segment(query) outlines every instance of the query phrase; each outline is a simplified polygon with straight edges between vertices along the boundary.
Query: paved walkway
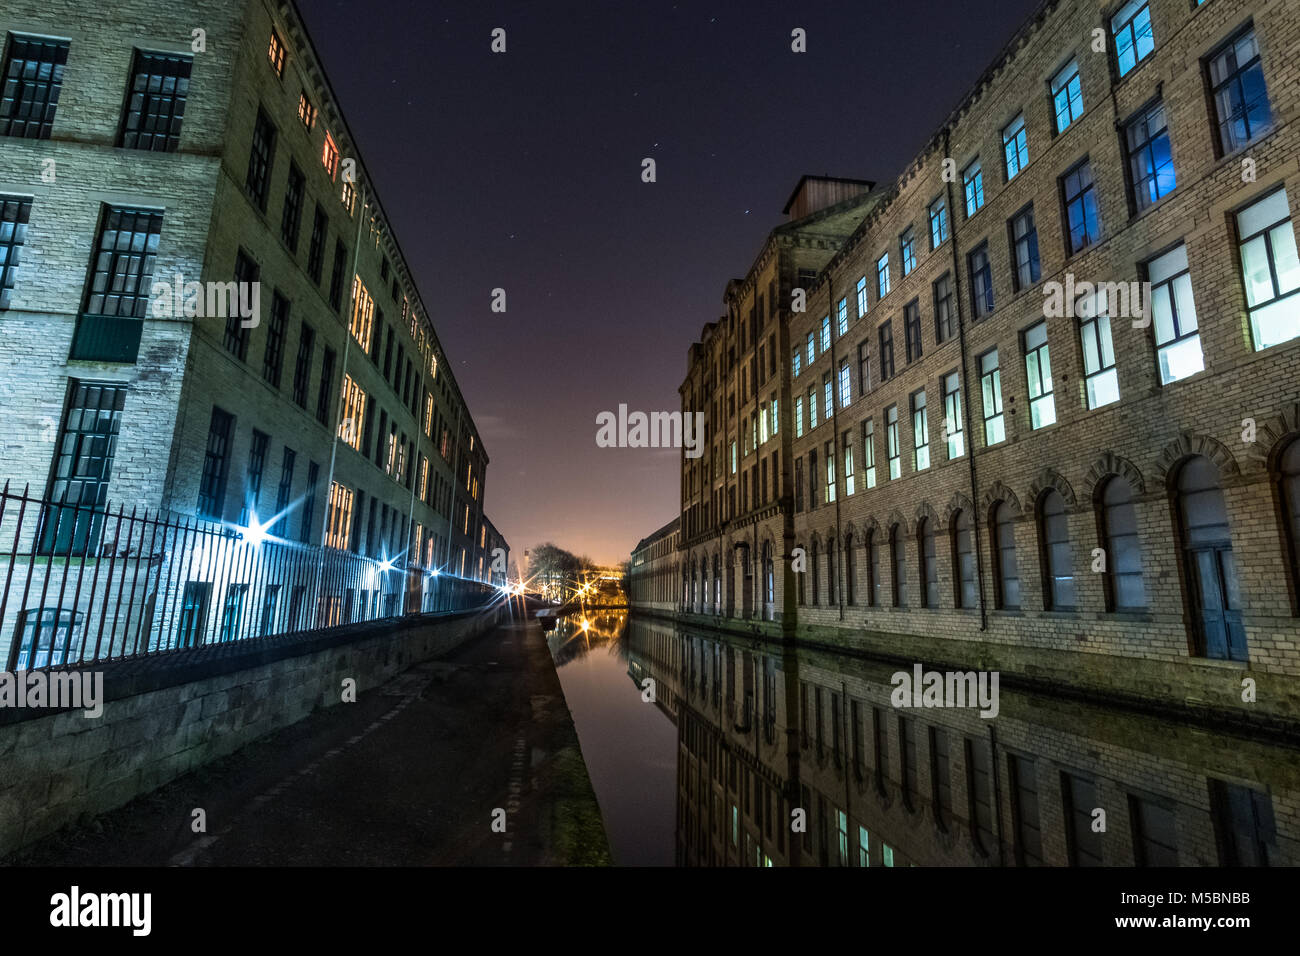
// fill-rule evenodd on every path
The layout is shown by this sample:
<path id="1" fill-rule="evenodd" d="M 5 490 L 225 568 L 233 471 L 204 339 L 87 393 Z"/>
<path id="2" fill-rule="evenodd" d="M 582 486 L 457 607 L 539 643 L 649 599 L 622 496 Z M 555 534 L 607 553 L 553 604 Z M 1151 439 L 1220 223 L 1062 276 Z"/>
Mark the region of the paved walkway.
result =
<path id="1" fill-rule="evenodd" d="M 30 849 L 12 862 L 39 865 L 304 865 L 525 865 L 609 864 L 610 858 L 601 819 L 555 670 L 538 625 L 512 622 L 479 637 L 444 660 L 417 665 L 384 686 L 359 694 L 357 703 L 333 706 L 76 830 L 64 832 Z M 192 832 L 195 808 L 206 812 L 207 833 Z M 505 810 L 506 833 L 493 832 L 496 809 Z"/>

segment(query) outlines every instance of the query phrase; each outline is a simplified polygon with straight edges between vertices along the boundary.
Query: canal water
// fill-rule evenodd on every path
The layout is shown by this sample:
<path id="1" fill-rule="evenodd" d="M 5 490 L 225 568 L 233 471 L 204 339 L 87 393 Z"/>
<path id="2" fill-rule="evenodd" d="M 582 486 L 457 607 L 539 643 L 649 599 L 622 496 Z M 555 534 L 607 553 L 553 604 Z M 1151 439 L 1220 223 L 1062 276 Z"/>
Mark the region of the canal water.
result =
<path id="1" fill-rule="evenodd" d="M 795 648 L 624 612 L 592 612 L 562 620 L 547 637 L 618 865 L 755 866 L 1300 865 L 1300 747 L 1293 739 L 1012 688 L 1015 680 L 1000 682 L 993 702 L 974 693 L 966 706 L 928 706 L 919 694 L 902 699 L 895 692 L 901 674 L 915 679 L 915 669 L 829 648 Z"/>
<path id="2" fill-rule="evenodd" d="M 624 866 L 668 866 L 674 864 L 674 796 L 676 785 L 676 730 L 672 719 L 646 697 L 631 670 L 629 652 L 634 637 L 626 611 L 567 616 L 548 635 L 548 642 L 602 814 L 615 863 Z"/>

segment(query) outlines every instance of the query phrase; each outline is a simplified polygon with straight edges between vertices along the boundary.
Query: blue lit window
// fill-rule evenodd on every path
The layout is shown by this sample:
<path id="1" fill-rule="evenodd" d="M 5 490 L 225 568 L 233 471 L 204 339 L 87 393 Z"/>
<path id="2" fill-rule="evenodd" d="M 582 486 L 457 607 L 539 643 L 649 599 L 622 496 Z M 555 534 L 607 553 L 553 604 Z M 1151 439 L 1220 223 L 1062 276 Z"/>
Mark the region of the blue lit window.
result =
<path id="1" fill-rule="evenodd" d="M 1051 86 L 1057 133 L 1062 133 L 1083 115 L 1084 109 L 1079 72 L 1077 62 L 1072 60 L 1051 80 Z"/>
<path id="2" fill-rule="evenodd" d="M 948 224 L 946 204 L 945 199 L 941 197 L 933 202 L 929 208 L 929 215 L 932 249 L 937 249 L 948 237 Z"/>
<path id="3" fill-rule="evenodd" d="M 1119 73 L 1121 77 L 1126 75 L 1154 50 L 1154 41 L 1149 6 L 1146 0 L 1130 0 L 1111 18 L 1111 27 L 1116 46 L 1116 53 Z"/>
<path id="4" fill-rule="evenodd" d="M 1027 134 L 1023 114 L 1014 120 L 1003 132 L 1004 150 L 1007 178 L 1009 182 L 1029 163 L 1029 157 L 1027 143 Z"/>
<path id="5" fill-rule="evenodd" d="M 972 216 L 982 208 L 985 202 L 982 175 L 982 168 L 978 158 L 970 164 L 962 174 L 964 189 L 966 214 L 968 218 Z"/>
<path id="6" fill-rule="evenodd" d="M 900 237 L 901 262 L 903 274 L 905 277 L 916 268 L 914 229 L 910 226 Z"/>
<path id="7" fill-rule="evenodd" d="M 1131 178 L 1135 203 L 1139 211 L 1152 205 L 1176 187 L 1176 172 L 1173 162 L 1166 113 L 1162 103 L 1158 102 L 1147 108 L 1127 125 L 1126 134 Z"/>

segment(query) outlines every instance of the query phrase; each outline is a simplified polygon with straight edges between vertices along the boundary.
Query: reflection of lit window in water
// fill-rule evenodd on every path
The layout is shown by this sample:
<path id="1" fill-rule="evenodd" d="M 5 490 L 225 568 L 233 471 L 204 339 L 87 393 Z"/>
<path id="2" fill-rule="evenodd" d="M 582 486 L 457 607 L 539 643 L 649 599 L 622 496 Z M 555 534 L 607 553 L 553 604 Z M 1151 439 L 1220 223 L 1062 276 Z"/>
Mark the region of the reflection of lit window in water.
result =
<path id="1" fill-rule="evenodd" d="M 638 700 L 642 680 L 655 680 L 655 709 L 673 721 L 676 786 L 640 794 L 673 819 L 673 858 L 681 866 L 1128 866 L 1296 865 L 1295 822 L 1300 802 L 1280 768 L 1297 765 L 1296 748 L 1244 737 L 1227 749 L 1187 742 L 1167 718 L 1118 712 L 1099 702 L 1061 702 L 1001 686 L 1002 710 L 991 720 L 949 696 L 946 705 L 896 707 L 891 699 L 895 665 L 838 653 L 824 645 L 811 649 L 634 614 L 617 649 L 629 661 L 620 678 L 628 698 Z M 1127 840 L 1098 842 L 1091 826 L 1098 808 L 1107 808 L 1110 830 L 1122 825 Z M 618 727 L 617 748 L 635 751 L 642 743 L 636 723 Z M 574 636 L 573 621 L 564 622 L 570 645 L 589 658 L 604 644 Z M 1094 736 L 1062 740 L 1059 727 L 1095 728 Z M 1126 809 L 1122 823 L 1103 801 L 1109 793 Z M 1096 755 L 1099 740 L 1107 741 L 1105 762 Z M 1008 808 L 999 826 L 996 807 Z M 825 759 L 816 760 L 819 736 Z"/>

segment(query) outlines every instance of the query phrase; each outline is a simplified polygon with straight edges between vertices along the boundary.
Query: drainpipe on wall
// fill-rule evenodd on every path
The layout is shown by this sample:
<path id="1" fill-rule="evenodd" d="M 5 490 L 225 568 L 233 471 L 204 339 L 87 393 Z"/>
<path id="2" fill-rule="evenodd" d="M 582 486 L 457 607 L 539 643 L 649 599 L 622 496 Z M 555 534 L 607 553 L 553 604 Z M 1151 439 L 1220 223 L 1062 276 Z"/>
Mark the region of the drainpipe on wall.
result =
<path id="1" fill-rule="evenodd" d="M 413 475 L 407 523 L 407 531 L 406 564 L 409 570 L 411 559 L 411 551 L 415 523 L 413 519 L 414 513 L 415 489 L 419 479 L 418 474 L 418 463 L 420 456 L 418 435 L 422 428 L 419 416 L 423 409 L 418 409 L 416 419 L 416 435 L 413 443 L 414 449 L 413 460 L 409 466 L 417 470 Z M 421 351 L 421 364 L 420 376 L 421 380 L 428 366 L 428 345 L 426 336 L 425 346 Z M 418 610 L 423 610 L 423 573 L 421 579 L 421 606 Z M 404 591 L 407 598 L 409 598 L 409 576 Z M 411 608 L 407 608 L 408 614 Z"/>
<path id="2" fill-rule="evenodd" d="M 835 346 L 837 336 L 833 327 L 830 342 L 831 367 L 830 371 L 832 391 L 831 411 L 832 437 L 832 454 L 830 458 L 830 467 L 834 469 L 838 479 L 838 467 L 837 463 L 839 434 L 838 421 L 839 388 Z M 842 566 L 844 551 L 842 541 L 840 504 L 843 488 L 839 488 L 834 504 L 836 549 L 839 554 L 837 566 Z M 831 269 L 827 269 L 828 318 L 833 318 L 835 303 L 833 293 L 833 279 Z M 844 589 L 842 585 L 837 591 L 838 609 L 839 618 L 842 622 L 845 618 Z M 828 575 L 828 583 L 831 583 L 832 575 Z M 827 554 L 832 553 L 828 547 Z"/>
<path id="3" fill-rule="evenodd" d="M 979 513 L 978 487 L 974 435 L 971 425 L 969 358 L 963 309 L 964 298 L 958 253 L 956 208 L 953 202 L 953 185 L 950 181 L 946 186 L 946 203 L 949 215 L 951 252 L 961 364 L 963 411 L 963 427 L 966 437 L 966 454 L 969 468 L 972 510 L 972 530 L 980 613 L 980 631 L 987 631 L 988 623 L 981 541 L 982 517 Z M 945 126 L 943 132 L 944 158 L 950 158 L 950 126 Z M 955 573 L 960 574 L 959 568 L 954 567 Z M 955 584 L 960 590 L 960 579 Z"/>

